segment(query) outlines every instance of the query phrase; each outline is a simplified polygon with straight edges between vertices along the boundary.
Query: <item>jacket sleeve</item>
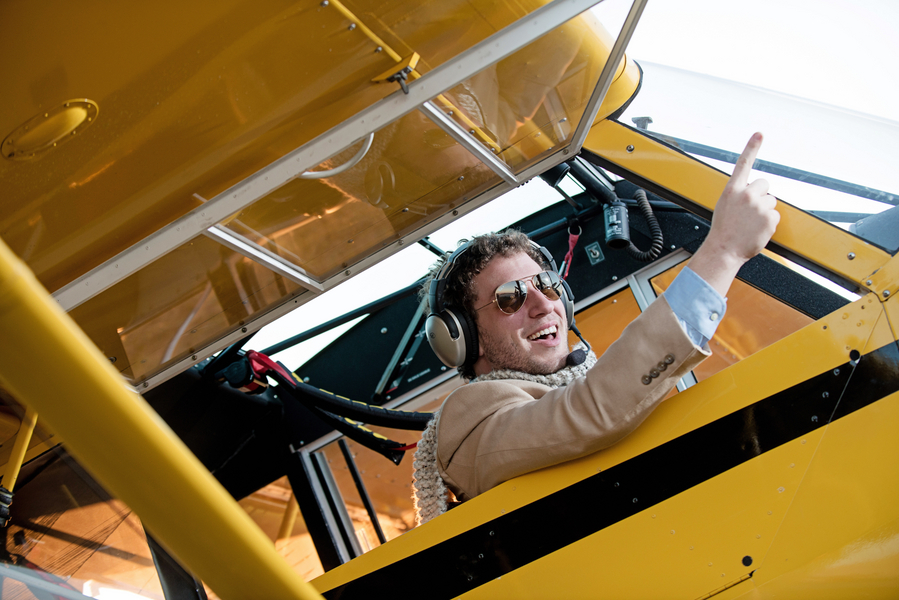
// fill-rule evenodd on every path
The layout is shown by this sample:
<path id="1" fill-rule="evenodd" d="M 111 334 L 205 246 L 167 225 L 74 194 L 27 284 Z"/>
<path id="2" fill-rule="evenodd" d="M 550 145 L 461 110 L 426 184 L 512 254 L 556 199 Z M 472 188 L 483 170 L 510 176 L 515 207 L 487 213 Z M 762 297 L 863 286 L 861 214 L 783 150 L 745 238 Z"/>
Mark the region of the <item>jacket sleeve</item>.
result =
<path id="1" fill-rule="evenodd" d="M 667 394 L 680 378 L 707 357 L 708 353 L 691 342 L 662 296 L 626 328 L 622 335 L 599 359 L 585 377 L 568 386 L 553 390 L 543 385 L 522 381 L 493 381 L 470 384 L 459 389 L 448 398 L 442 410 L 438 435 L 438 464 L 449 487 L 464 499 L 471 498 L 515 476 L 586 455 L 615 444 L 636 428 Z"/>

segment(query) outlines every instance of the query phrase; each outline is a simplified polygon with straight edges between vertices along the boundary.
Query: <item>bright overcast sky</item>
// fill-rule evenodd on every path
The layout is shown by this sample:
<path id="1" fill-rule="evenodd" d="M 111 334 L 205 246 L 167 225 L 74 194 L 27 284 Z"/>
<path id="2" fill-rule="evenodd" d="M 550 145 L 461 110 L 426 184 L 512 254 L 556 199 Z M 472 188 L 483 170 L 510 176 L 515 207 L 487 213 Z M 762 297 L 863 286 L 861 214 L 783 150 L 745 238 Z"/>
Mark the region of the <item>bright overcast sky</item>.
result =
<path id="1" fill-rule="evenodd" d="M 899 64 L 897 60 L 899 21 L 899 1 L 895 0 L 740 0 L 649 0 L 628 48 L 628 55 L 638 61 L 643 60 L 753 85 L 893 120 L 899 122 Z M 631 6 L 630 0 L 607 0 L 593 10 L 614 34 Z"/>

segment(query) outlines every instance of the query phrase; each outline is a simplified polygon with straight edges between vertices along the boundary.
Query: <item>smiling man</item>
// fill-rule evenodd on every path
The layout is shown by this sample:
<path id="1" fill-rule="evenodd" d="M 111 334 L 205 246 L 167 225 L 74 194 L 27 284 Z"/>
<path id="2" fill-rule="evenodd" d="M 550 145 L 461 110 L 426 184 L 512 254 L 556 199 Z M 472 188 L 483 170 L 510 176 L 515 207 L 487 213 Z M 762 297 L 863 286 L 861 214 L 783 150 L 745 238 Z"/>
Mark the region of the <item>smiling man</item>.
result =
<path id="1" fill-rule="evenodd" d="M 710 355 L 706 347 L 726 309 L 725 296 L 741 265 L 761 251 L 771 237 L 779 220 L 775 198 L 767 194 L 768 183 L 761 179 L 748 184 L 748 177 L 763 137 L 757 133 L 750 140 L 716 206 L 710 232 L 700 248 L 664 294 L 626 328 L 622 335 L 599 359 L 580 348 L 570 351 L 566 334 L 573 321 L 573 302 L 566 284 L 560 280 L 550 253 L 517 231 L 475 237 L 437 265 L 425 284 L 430 311 L 426 328 L 431 346 L 445 364 L 456 366 L 469 383 L 451 393 L 424 433 L 415 456 L 415 500 L 420 524 L 447 510 L 447 488 L 463 502 L 513 477 L 595 452 L 616 443 L 636 428 L 660 402 L 681 377 Z"/>
<path id="2" fill-rule="evenodd" d="M 569 351 L 567 341 L 567 321 L 561 298 L 551 299 L 543 293 L 536 293 L 530 301 L 529 311 L 518 310 L 505 318 L 484 318 L 479 320 L 479 357 L 474 366 L 476 375 L 484 375 L 499 367 L 527 373 L 553 373 L 564 367 Z M 506 313 L 503 306 L 494 306 L 497 302 L 494 292 L 507 282 L 512 284 L 504 293 L 511 294 L 509 301 L 527 302 L 528 286 L 536 290 L 538 286 L 560 285 L 554 270 L 548 272 L 546 264 L 540 264 L 528 254 L 526 242 L 521 242 L 527 250 L 489 262 L 478 275 L 475 287 L 478 299 L 476 313 L 486 311 Z M 555 278 L 555 282 L 550 281 L 534 283 L 533 277 L 542 277 L 546 279 Z M 529 274 L 525 279 L 517 280 L 522 274 Z M 492 301 L 484 303 L 492 295 Z M 561 296 L 554 291 L 552 296 Z"/>

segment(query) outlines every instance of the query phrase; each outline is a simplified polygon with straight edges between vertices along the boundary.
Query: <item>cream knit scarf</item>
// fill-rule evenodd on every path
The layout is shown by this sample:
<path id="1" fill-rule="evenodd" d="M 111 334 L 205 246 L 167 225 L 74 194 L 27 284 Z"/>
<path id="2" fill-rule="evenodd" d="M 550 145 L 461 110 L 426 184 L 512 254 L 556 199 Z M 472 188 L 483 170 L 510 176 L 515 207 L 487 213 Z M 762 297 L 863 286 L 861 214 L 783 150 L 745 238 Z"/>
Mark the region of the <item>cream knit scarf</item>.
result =
<path id="1" fill-rule="evenodd" d="M 447 488 L 439 474 L 436 461 L 437 431 L 441 411 L 438 409 L 424 431 L 414 454 L 413 469 L 413 499 L 416 510 L 416 524 L 420 525 L 447 511 Z M 471 383 L 483 381 L 506 380 L 514 379 L 536 382 L 552 388 L 562 387 L 583 376 L 597 361 L 595 354 L 591 350 L 582 364 L 573 366 L 567 366 L 553 374 L 545 375 L 535 375 L 513 370 L 496 370 L 472 379 Z"/>

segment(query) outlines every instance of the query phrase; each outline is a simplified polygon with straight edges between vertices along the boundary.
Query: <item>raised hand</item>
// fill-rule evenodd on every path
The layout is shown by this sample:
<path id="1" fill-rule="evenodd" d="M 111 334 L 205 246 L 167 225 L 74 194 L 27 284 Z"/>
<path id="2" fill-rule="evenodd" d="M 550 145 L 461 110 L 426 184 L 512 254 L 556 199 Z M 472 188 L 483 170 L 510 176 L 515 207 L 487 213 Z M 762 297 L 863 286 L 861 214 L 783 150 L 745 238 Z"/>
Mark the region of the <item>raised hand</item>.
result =
<path id="1" fill-rule="evenodd" d="M 761 133 L 754 133 L 738 160 L 733 173 L 715 207 L 711 228 L 706 240 L 690 262 L 690 268 L 702 277 L 720 293 L 724 296 L 742 264 L 760 252 L 771 238 L 781 217 L 776 210 L 777 199 L 768 194 L 768 182 L 762 178 L 748 183 L 750 172 L 764 138 Z"/>

